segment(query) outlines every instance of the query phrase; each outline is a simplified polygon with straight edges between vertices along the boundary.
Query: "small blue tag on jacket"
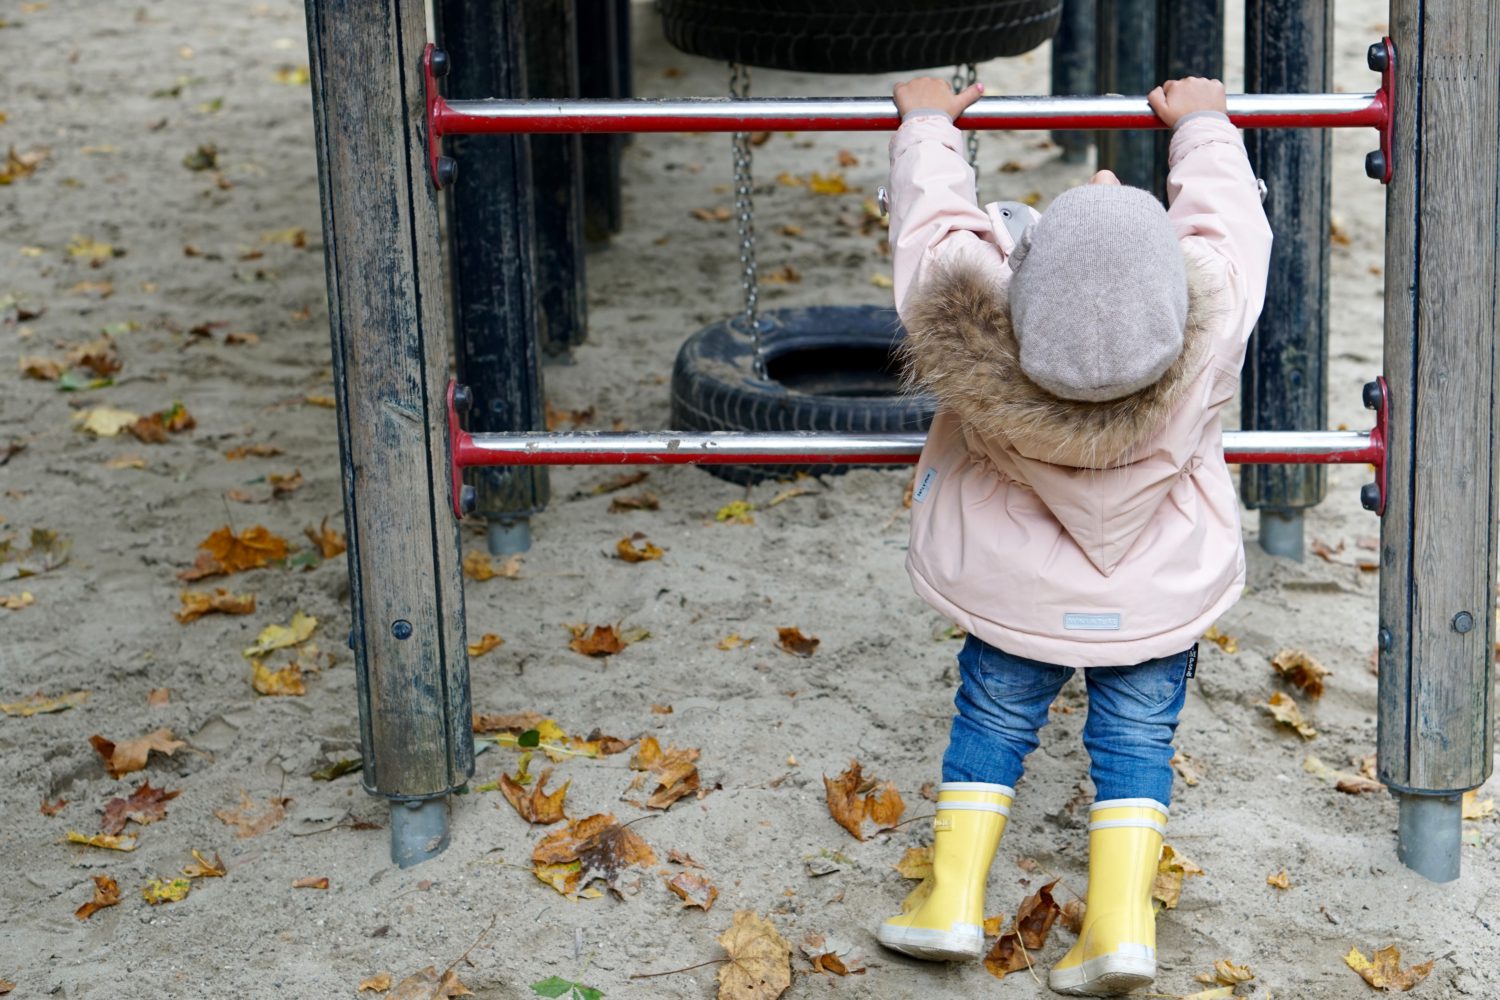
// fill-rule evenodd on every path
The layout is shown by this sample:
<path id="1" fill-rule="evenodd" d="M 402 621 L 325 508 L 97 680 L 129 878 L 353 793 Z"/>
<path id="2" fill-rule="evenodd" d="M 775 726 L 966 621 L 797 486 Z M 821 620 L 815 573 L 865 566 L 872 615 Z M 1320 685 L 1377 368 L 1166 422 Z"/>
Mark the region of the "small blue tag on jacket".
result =
<path id="1" fill-rule="evenodd" d="M 1119 630 L 1121 626 L 1121 615 L 1117 613 L 1064 613 L 1064 628 L 1068 630 Z"/>
<path id="2" fill-rule="evenodd" d="M 913 502 L 918 503 L 924 502 L 930 492 L 932 484 L 937 476 L 937 470 L 933 468 L 929 468 L 914 491 L 912 496 Z"/>

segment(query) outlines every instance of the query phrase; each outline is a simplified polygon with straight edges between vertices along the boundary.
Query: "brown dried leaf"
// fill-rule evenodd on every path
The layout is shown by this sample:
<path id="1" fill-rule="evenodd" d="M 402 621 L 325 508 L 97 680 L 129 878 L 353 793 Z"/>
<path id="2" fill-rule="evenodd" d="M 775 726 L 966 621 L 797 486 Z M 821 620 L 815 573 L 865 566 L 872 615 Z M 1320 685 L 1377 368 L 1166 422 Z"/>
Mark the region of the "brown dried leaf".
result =
<path id="1" fill-rule="evenodd" d="M 1170 844 L 1163 844 L 1157 871 L 1152 888 L 1152 898 L 1161 902 L 1166 909 L 1175 908 L 1179 901 L 1183 882 L 1186 877 L 1204 875 L 1204 871 L 1187 857 L 1180 854 Z"/>
<path id="2" fill-rule="evenodd" d="M 260 835 L 278 826 L 286 817 L 286 806 L 292 799 L 275 796 L 268 798 L 266 807 L 261 810 L 242 789 L 239 807 L 214 810 L 214 816 L 225 824 L 236 828 L 236 838 L 243 839 Z"/>
<path id="3" fill-rule="evenodd" d="M 195 849 L 190 850 L 195 861 L 182 869 L 182 875 L 189 878 L 223 877 L 227 875 L 227 869 L 217 851 L 211 863 L 204 854 Z"/>
<path id="4" fill-rule="evenodd" d="M 59 798 L 54 802 L 50 802 L 44 797 L 40 806 L 40 811 L 43 816 L 54 817 L 60 814 L 67 804 L 69 800 Z"/>
<path id="5" fill-rule="evenodd" d="M 1224 653 L 1232 655 L 1238 652 L 1238 645 L 1236 637 L 1220 631 L 1216 625 L 1208 629 L 1203 635 L 1203 639 L 1213 642 L 1219 646 Z"/>
<path id="6" fill-rule="evenodd" d="M 1400 966 L 1400 951 L 1398 945 L 1393 944 L 1374 952 L 1372 959 L 1367 959 L 1357 947 L 1352 947 L 1343 960 L 1373 988 L 1388 992 L 1411 990 L 1431 973 L 1435 960 L 1413 965 L 1403 970 Z"/>
<path id="7" fill-rule="evenodd" d="M 28 717 L 39 714 L 50 714 L 64 711 L 82 704 L 89 697 L 90 691 L 74 691 L 54 697 L 47 697 L 38 692 L 15 703 L 0 703 L 0 712 L 12 717 Z"/>
<path id="8" fill-rule="evenodd" d="M 656 783 L 646 805 L 651 808 L 666 810 L 673 802 L 700 788 L 700 779 L 695 763 L 701 752 L 695 748 L 669 746 L 665 752 L 653 736 L 642 738 L 629 766 L 635 770 L 649 771 Z"/>
<path id="9" fill-rule="evenodd" d="M 636 494 L 620 497 L 613 499 L 608 509 L 608 513 L 619 513 L 634 510 L 656 511 L 660 509 L 660 500 L 655 494 L 649 491 L 643 491 Z"/>
<path id="10" fill-rule="evenodd" d="M 79 907 L 75 912 L 75 917 L 81 920 L 87 920 L 98 910 L 119 904 L 119 889 L 115 879 L 106 875 L 96 875 L 91 877 L 94 883 L 94 889 L 93 898 Z"/>
<path id="11" fill-rule="evenodd" d="M 628 537 L 619 540 L 617 544 L 617 557 L 628 563 L 658 560 L 664 555 L 664 550 L 653 544 L 648 540 L 642 539 L 641 547 L 637 548 L 635 539 Z"/>
<path id="12" fill-rule="evenodd" d="M 778 648 L 790 654 L 805 657 L 811 656 L 821 642 L 819 638 L 806 636 L 797 628 L 778 628 Z"/>
<path id="13" fill-rule="evenodd" d="M 200 545 L 198 559 L 193 567 L 178 573 L 178 578 L 189 581 L 211 576 L 230 574 L 267 566 L 273 561 L 285 559 L 289 551 L 288 542 L 258 524 L 237 534 L 227 525 L 212 533 Z"/>
<path id="14" fill-rule="evenodd" d="M 360 981 L 357 988 L 358 992 L 370 991 L 379 992 L 384 992 L 390 990 L 392 979 L 390 971 L 383 971 Z"/>
<path id="15" fill-rule="evenodd" d="M 450 968 L 439 974 L 434 967 L 430 966 L 400 981 L 384 1000 L 449 1000 L 456 997 L 474 995 L 458 979 L 455 971 Z"/>
<path id="16" fill-rule="evenodd" d="M 326 890 L 330 885 L 330 881 L 328 877 L 305 876 L 295 879 L 291 884 L 291 888 L 296 888 Z"/>
<path id="17" fill-rule="evenodd" d="M 704 877 L 692 872 L 680 872 L 667 881 L 667 887 L 683 900 L 683 907 L 697 907 L 705 911 L 710 910 L 717 897 L 718 889 Z"/>
<path id="18" fill-rule="evenodd" d="M 1331 673 L 1307 652 L 1293 649 L 1282 649 L 1271 658 L 1271 665 L 1283 679 L 1304 693 L 1307 697 L 1315 699 L 1320 698 L 1324 690 L 1323 678 Z"/>
<path id="19" fill-rule="evenodd" d="M 623 650 L 628 643 L 622 638 L 613 625 L 592 626 L 592 632 L 587 624 L 569 626 L 573 637 L 569 644 L 570 648 L 583 655 L 598 657 L 612 655 Z"/>
<path id="20" fill-rule="evenodd" d="M 71 830 L 66 833 L 66 841 L 87 846 L 124 852 L 134 851 L 138 845 L 137 835 L 133 834 L 112 835 L 96 834 L 88 837 Z"/>
<path id="21" fill-rule="evenodd" d="M 97 734 L 90 738 L 90 743 L 103 760 L 109 775 L 113 778 L 144 769 L 150 753 L 155 750 L 170 756 L 187 743 L 174 739 L 170 729 L 160 728 L 138 739 L 117 744 Z"/>
<path id="22" fill-rule="evenodd" d="M 326 516 L 316 530 L 310 527 L 304 529 L 304 534 L 319 551 L 323 559 L 330 559 L 344 553 L 347 548 L 346 540 L 343 534 L 335 529 L 328 528 Z"/>
<path id="23" fill-rule="evenodd" d="M 611 891 L 619 894 L 616 882 L 623 870 L 631 866 L 648 866 L 656 863 L 656 856 L 644 840 L 628 828 L 620 826 L 612 814 L 598 814 L 578 820 L 571 820 L 567 827 L 549 833 L 533 849 L 534 874 L 562 894 L 573 897 L 596 879 L 603 880 Z"/>
<path id="24" fill-rule="evenodd" d="M 1221 985 L 1232 987 L 1255 978 L 1253 973 L 1247 965 L 1236 965 L 1228 959 L 1215 960 L 1214 967 L 1213 981 Z"/>
<path id="25" fill-rule="evenodd" d="M 904 804 L 893 782 L 863 778 L 860 762 L 852 760 L 850 766 L 834 780 L 823 775 L 827 806 L 832 817 L 858 840 L 866 840 L 864 825 L 866 821 L 873 822 L 878 830 L 891 828 L 898 823 L 904 810 Z"/>
<path id="26" fill-rule="evenodd" d="M 215 588 L 213 593 L 183 590 L 179 596 L 182 608 L 173 615 L 180 623 L 186 624 L 212 613 L 238 615 L 254 613 L 256 606 L 256 599 L 254 594 L 233 595 L 226 588 Z"/>
<path id="27" fill-rule="evenodd" d="M 464 574 L 477 581 L 483 581 L 498 577 L 506 579 L 518 579 L 520 575 L 523 559 L 521 554 L 510 555 L 499 567 L 494 565 L 489 554 L 481 551 L 472 551 L 463 556 L 462 565 Z"/>
<path id="28" fill-rule="evenodd" d="M 1201 779 L 1201 775 L 1198 769 L 1198 763 L 1192 758 L 1180 751 L 1176 751 L 1170 762 L 1173 768 L 1188 786 L 1196 786 Z"/>
<path id="29" fill-rule="evenodd" d="M 708 222 L 727 222 L 733 217 L 731 210 L 725 206 L 717 206 L 711 209 L 702 207 L 692 209 L 691 214 L 695 219 Z"/>
<path id="30" fill-rule="evenodd" d="M 470 657 L 479 657 L 504 644 L 504 640 L 495 633 L 486 632 L 482 634 L 478 641 L 467 645 L 467 652 Z"/>
<path id="31" fill-rule="evenodd" d="M 253 690 L 264 696 L 276 697 L 303 696 L 307 692 L 301 662 L 292 662 L 274 670 L 266 665 L 263 660 L 255 659 L 251 663 L 252 673 L 251 682 Z"/>
<path id="32" fill-rule="evenodd" d="M 42 381 L 55 381 L 60 378 L 64 367 L 56 361 L 39 355 L 22 355 L 19 361 L 19 369 L 23 376 Z"/>
<path id="33" fill-rule="evenodd" d="M 298 468 L 291 475 L 272 473 L 267 476 L 267 480 L 272 489 L 272 498 L 279 498 L 291 495 L 304 485 L 304 480 Z"/>
<path id="34" fill-rule="evenodd" d="M 1021 903 L 1011 930 L 1000 936 L 984 959 L 984 967 L 997 978 L 1002 978 L 1009 973 L 1033 965 L 1031 954 L 1042 949 L 1053 924 L 1061 912 L 1051 893 L 1052 888 L 1058 883 L 1054 880 L 1040 888 Z"/>
<path id="35" fill-rule="evenodd" d="M 735 912 L 732 925 L 718 939 L 730 960 L 720 968 L 718 974 L 718 1000 L 774 1000 L 788 989 L 791 981 L 790 946 L 771 923 L 752 911 L 742 910 Z"/>
<path id="36" fill-rule="evenodd" d="M 282 455 L 282 449 L 273 445 L 262 443 L 254 443 L 240 446 L 226 450 L 223 454 L 225 458 L 232 461 L 241 460 L 249 456 L 264 457 L 272 457 Z"/>
<path id="37" fill-rule="evenodd" d="M 472 719 L 472 732 L 483 734 L 501 732 L 519 733 L 536 728 L 546 719 L 539 713 L 527 711 L 518 713 L 498 714 L 483 714 L 475 713 Z"/>
<path id="38" fill-rule="evenodd" d="M 1277 722 L 1294 730 L 1305 740 L 1311 740 L 1317 736 L 1317 730 L 1305 721 L 1294 699 L 1283 692 L 1278 691 L 1272 694 L 1268 700 L 1265 707 Z"/>
<path id="39" fill-rule="evenodd" d="M 1064 927 L 1075 935 L 1081 934 L 1083 920 L 1086 909 L 1085 899 L 1075 898 L 1061 905 L 1059 919 Z"/>
<path id="40" fill-rule="evenodd" d="M 571 782 L 566 782 L 552 793 L 545 793 L 543 789 L 553 770 L 549 768 L 542 771 L 529 793 L 507 774 L 502 774 L 499 780 L 499 787 L 504 796 L 527 823 L 537 825 L 547 825 L 567 819 L 563 810 L 565 795 Z"/>
<path id="41" fill-rule="evenodd" d="M 128 822 L 133 821 L 144 826 L 166 817 L 166 803 L 181 794 L 180 790 L 171 791 L 152 787 L 148 779 L 135 789 L 128 798 L 117 797 L 108 801 L 104 807 L 101 831 L 106 834 L 117 834 L 123 831 Z"/>
<path id="42" fill-rule="evenodd" d="M 1283 890 L 1291 889 L 1291 884 L 1288 873 L 1283 867 L 1278 873 L 1267 876 L 1266 881 L 1268 885 Z"/>

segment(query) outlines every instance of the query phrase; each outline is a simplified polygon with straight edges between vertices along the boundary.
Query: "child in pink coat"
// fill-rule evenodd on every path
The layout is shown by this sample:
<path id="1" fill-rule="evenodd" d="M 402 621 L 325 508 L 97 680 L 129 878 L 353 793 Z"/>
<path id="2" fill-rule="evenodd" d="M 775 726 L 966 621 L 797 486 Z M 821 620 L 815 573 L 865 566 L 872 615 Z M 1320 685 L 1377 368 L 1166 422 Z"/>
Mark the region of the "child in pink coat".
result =
<path id="1" fill-rule="evenodd" d="M 1239 503 L 1222 451 L 1220 412 L 1235 396 L 1244 350 L 1263 300 L 1272 237 L 1239 133 L 1226 118 L 1222 83 L 1196 78 L 1168 82 L 1148 96 L 1153 109 L 1172 130 L 1167 210 L 1146 191 L 1124 187 L 1107 170 L 1057 198 L 1043 215 L 1013 202 L 980 208 L 955 117 L 981 96 L 981 84 L 955 95 L 944 81 L 921 77 L 894 90 L 903 123 L 891 141 L 891 238 L 897 307 L 907 330 L 911 381 L 940 402 L 916 474 L 908 569 L 917 593 L 967 632 L 935 823 L 933 892 L 882 924 L 876 935 L 888 947 L 929 960 L 971 959 L 982 952 L 983 889 L 1023 767 L 1054 697 L 1076 668 L 1083 668 L 1090 702 L 1084 732 L 1096 795 L 1091 811 L 1088 904 L 1078 942 L 1049 974 L 1051 988 L 1072 995 L 1115 995 L 1151 983 L 1155 970 L 1155 927 L 1150 897 L 1170 802 L 1172 738 L 1197 657 L 1195 641 L 1238 597 L 1245 581 Z"/>

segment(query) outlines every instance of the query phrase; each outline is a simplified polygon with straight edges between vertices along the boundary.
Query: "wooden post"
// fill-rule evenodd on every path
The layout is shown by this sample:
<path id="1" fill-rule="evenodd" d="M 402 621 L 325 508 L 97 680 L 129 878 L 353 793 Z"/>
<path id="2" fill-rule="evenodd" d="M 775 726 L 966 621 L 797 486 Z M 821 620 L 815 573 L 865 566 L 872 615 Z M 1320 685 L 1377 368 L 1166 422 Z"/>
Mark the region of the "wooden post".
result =
<path id="1" fill-rule="evenodd" d="M 1381 535 L 1378 763 L 1380 777 L 1401 799 L 1398 853 L 1404 862 L 1434 881 L 1457 878 L 1462 792 L 1484 783 L 1492 768 L 1492 696 L 1496 573 L 1497 371 L 1500 367 L 1497 333 L 1497 203 L 1500 199 L 1500 127 L 1496 117 L 1500 87 L 1500 30 L 1496 6 L 1455 0 L 1391 0 L 1390 29 L 1397 53 L 1393 179 L 1388 189 L 1384 363 L 1391 394 L 1388 469 L 1390 487 Z"/>
<path id="2" fill-rule="evenodd" d="M 1319 430 L 1327 427 L 1327 391 L 1330 164 L 1331 133 L 1324 129 L 1246 130 L 1244 137 L 1252 165 L 1268 187 L 1264 207 L 1276 238 L 1264 307 L 1248 348 L 1243 371 L 1241 425 L 1245 430 Z M 1322 93 L 1332 91 L 1333 6 L 1323 0 L 1248 0 L 1245 13 L 1246 93 Z M 1303 557 L 1303 509 L 1320 504 L 1327 488 L 1324 466 L 1259 465 L 1240 469 L 1241 494 L 1247 508 L 1260 509 L 1260 544 L 1266 551 L 1300 561 Z"/>
<path id="3" fill-rule="evenodd" d="M 536 263 L 529 136 L 521 135 L 464 135 L 447 138 L 444 150 L 457 161 L 457 181 L 443 193 L 449 249 L 450 302 L 454 323 L 457 378 L 473 395 L 468 428 L 479 433 L 544 430 L 544 402 L 536 329 Z M 522 5 L 489 0 L 439 0 L 435 7 L 438 42 L 448 56 L 447 94 L 522 98 L 526 95 L 525 40 Z M 550 495 L 547 470 L 533 467 L 494 467 L 469 471 L 478 498 L 474 512 L 488 520 L 490 552 L 505 555 L 530 549 L 530 517 L 544 508 Z"/>
<path id="4" fill-rule="evenodd" d="M 629 95 L 628 22 L 630 5 L 616 0 L 576 0 L 580 96 L 587 98 L 621 98 Z M 625 136 L 618 134 L 597 134 L 583 136 L 584 232 L 589 242 L 604 242 L 621 228 L 623 221 L 623 202 L 621 190 L 621 159 Z"/>
<path id="5" fill-rule="evenodd" d="M 1058 30 L 1051 43 L 1051 94 L 1058 96 L 1095 94 L 1099 92 L 1096 80 L 1095 0 L 1063 0 L 1061 17 Z M 1063 162 L 1078 163 L 1085 161 L 1094 136 L 1088 131 L 1066 130 L 1051 132 L 1052 141 L 1061 147 Z"/>
<path id="6" fill-rule="evenodd" d="M 422 76 L 419 65 L 427 35 L 421 0 L 307 0 L 306 7 L 346 524 L 365 789 L 392 800 L 392 858 L 404 866 L 441 852 L 448 842 L 447 794 L 464 784 L 474 768 L 457 525 L 452 511 L 445 400 L 448 360 L 436 205 L 425 152 Z"/>

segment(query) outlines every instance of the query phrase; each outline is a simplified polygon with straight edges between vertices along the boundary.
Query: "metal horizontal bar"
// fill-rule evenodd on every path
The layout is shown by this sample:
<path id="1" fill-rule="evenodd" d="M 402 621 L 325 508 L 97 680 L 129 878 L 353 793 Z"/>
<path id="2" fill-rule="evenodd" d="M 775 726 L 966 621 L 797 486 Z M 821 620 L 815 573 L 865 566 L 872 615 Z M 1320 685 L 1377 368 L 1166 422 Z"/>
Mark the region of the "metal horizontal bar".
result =
<path id="1" fill-rule="evenodd" d="M 786 130 L 823 131 L 890 131 L 901 124 L 891 97 L 873 98 L 675 99 L 596 100 L 434 100 L 431 112 L 436 135 L 495 133 L 719 132 Z M 1059 97 L 982 97 L 956 121 L 960 128 L 998 130 L 1158 129 L 1165 127 L 1142 96 L 1067 96 Z M 1227 98 L 1228 117 L 1240 128 L 1297 127 L 1381 127 L 1387 120 L 1386 104 L 1379 93 L 1335 94 L 1299 95 L 1232 95 Z"/>
<path id="2" fill-rule="evenodd" d="M 454 443 L 454 460 L 460 466 L 650 464 L 914 464 L 926 439 L 924 434 L 852 434 L 817 432 L 721 432 L 459 433 Z M 1383 450 L 1370 433 L 1347 431 L 1290 432 L 1254 431 L 1224 433 L 1226 461 L 1238 464 L 1328 464 L 1375 463 Z"/>

